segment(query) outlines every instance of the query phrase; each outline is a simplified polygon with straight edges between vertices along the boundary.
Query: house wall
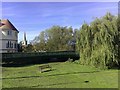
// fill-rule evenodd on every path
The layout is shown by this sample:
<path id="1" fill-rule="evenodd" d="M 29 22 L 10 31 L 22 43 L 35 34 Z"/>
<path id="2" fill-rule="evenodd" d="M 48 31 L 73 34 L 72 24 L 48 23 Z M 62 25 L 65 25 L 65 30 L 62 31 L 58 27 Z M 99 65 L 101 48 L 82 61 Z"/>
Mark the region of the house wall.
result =
<path id="1" fill-rule="evenodd" d="M 0 27 L 0 54 L 2 51 L 2 39 L 1 41 L 2 37 L 2 31 Z"/>
<path id="2" fill-rule="evenodd" d="M 18 32 L 13 30 L 6 30 L 2 29 L 2 39 L 14 40 L 18 40 Z M 11 31 L 12 32 L 11 35 L 8 35 L 8 31 Z"/>
<path id="3" fill-rule="evenodd" d="M 4 30 L 3 28 L 1 33 L 2 33 L 2 38 L 0 38 L 0 42 L 2 46 L 1 46 L 2 48 L 0 49 L 0 54 L 1 52 L 17 52 L 18 51 L 17 44 L 18 44 L 18 32 L 13 30 Z M 8 31 L 10 31 L 11 33 L 10 35 L 8 35 Z M 8 42 L 10 42 L 8 43 Z M 8 45 L 9 44 L 9 46 Z M 11 43 L 11 44 L 10 44 Z"/>

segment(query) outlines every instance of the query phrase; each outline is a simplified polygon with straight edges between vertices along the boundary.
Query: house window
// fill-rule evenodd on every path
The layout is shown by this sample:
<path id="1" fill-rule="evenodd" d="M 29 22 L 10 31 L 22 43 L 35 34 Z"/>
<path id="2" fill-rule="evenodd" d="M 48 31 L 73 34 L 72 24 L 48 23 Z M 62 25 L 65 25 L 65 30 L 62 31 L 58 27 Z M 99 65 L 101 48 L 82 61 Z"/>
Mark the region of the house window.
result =
<path id="1" fill-rule="evenodd" d="M 8 35 L 12 35 L 12 31 L 10 30 L 8 30 Z"/>
<path id="2" fill-rule="evenodd" d="M 9 40 L 6 44 L 6 48 L 9 48 Z"/>
<path id="3" fill-rule="evenodd" d="M 14 45 L 14 48 L 16 48 L 16 42 Z"/>
<path id="4" fill-rule="evenodd" d="M 11 48 L 11 40 L 9 43 L 9 47 Z"/>
<path id="5" fill-rule="evenodd" d="M 11 48 L 13 48 L 13 43 L 11 43 Z"/>
<path id="6" fill-rule="evenodd" d="M 17 37 L 17 32 L 15 32 L 15 36 Z"/>
<path id="7" fill-rule="evenodd" d="M 13 42 L 12 44 L 10 40 L 9 44 L 10 46 L 8 47 L 13 48 Z"/>
<path id="8" fill-rule="evenodd" d="M 8 41 L 6 44 L 6 48 L 13 48 L 13 43 L 10 42 L 12 41 Z"/>
<path id="9" fill-rule="evenodd" d="M 9 32 L 8 30 L 8 34 L 9 36 Z"/>

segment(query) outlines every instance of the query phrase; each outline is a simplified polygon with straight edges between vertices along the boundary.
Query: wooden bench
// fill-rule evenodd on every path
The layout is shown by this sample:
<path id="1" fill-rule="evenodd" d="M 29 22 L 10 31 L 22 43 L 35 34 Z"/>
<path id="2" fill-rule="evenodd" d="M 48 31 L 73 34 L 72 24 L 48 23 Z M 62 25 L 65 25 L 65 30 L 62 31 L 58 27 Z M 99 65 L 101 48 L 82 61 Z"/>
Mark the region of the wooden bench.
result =
<path id="1" fill-rule="evenodd" d="M 47 71 L 51 71 L 52 69 L 50 65 L 46 64 L 46 65 L 39 66 L 39 69 L 41 73 Z"/>

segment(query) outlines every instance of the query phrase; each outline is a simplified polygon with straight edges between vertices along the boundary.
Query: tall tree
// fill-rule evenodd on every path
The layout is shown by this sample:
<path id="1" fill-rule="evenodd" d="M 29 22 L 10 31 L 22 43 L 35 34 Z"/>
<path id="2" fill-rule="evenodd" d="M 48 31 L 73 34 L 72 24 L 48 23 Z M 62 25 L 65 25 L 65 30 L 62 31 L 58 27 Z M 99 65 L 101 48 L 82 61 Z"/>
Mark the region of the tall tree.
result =
<path id="1" fill-rule="evenodd" d="M 90 26 L 85 23 L 82 26 L 79 33 L 80 37 L 78 38 L 77 39 L 77 47 L 80 53 L 80 63 L 83 64 L 92 65 L 96 67 L 105 68 L 112 68 L 114 66 L 119 66 L 120 63 L 118 55 L 118 43 L 119 39 L 118 32 L 118 27 L 116 26 L 120 24 L 117 24 L 117 17 L 114 16 L 109 13 L 108 12 L 105 16 L 99 19 L 97 18 L 92 22 L 91 22 Z"/>
<path id="2" fill-rule="evenodd" d="M 66 27 L 54 26 L 40 33 L 40 35 L 35 38 L 36 39 L 32 41 L 34 41 L 34 46 L 37 51 L 41 50 L 50 51 L 60 51 L 73 50 L 72 44 L 71 46 L 69 43 L 69 42 L 73 40 L 73 28 L 71 27 Z"/>

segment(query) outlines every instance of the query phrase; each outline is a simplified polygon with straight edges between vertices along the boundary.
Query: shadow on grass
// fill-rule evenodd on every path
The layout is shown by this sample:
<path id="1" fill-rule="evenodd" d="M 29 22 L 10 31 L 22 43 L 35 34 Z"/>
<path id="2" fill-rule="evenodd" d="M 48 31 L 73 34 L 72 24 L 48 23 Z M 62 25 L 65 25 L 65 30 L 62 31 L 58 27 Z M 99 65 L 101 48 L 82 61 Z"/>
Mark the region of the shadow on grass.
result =
<path id="1" fill-rule="evenodd" d="M 37 87 L 41 87 L 52 86 L 60 85 L 73 84 L 80 83 L 84 83 L 84 81 L 82 82 L 78 81 L 80 82 L 68 82 L 62 83 L 64 82 L 60 83 L 56 83 L 45 85 L 38 85 L 30 86 L 33 88 Z"/>
<path id="2" fill-rule="evenodd" d="M 4 79 L 14 79 L 27 78 L 39 78 L 52 76 L 58 76 L 67 75 L 74 74 L 87 73 L 92 73 L 101 72 L 99 71 L 93 71 L 89 72 L 76 72 L 68 73 L 56 74 L 49 75 L 39 76 L 29 76 L 19 77 L 7 78 L 1 78 Z M 54 69 L 51 71 L 55 70 L 57 69 Z M 45 73 L 44 71 L 43 73 Z"/>

